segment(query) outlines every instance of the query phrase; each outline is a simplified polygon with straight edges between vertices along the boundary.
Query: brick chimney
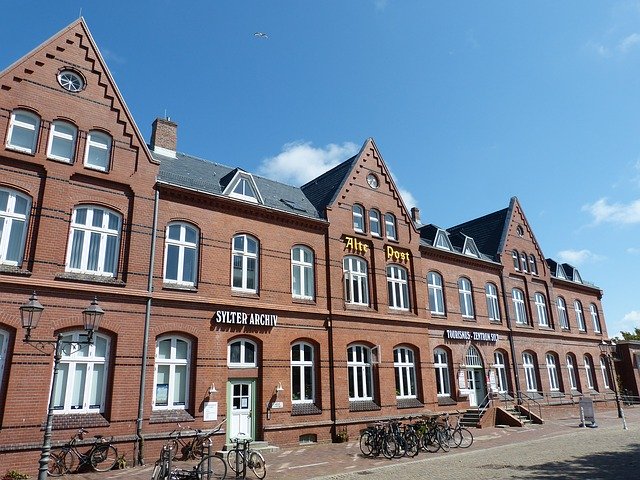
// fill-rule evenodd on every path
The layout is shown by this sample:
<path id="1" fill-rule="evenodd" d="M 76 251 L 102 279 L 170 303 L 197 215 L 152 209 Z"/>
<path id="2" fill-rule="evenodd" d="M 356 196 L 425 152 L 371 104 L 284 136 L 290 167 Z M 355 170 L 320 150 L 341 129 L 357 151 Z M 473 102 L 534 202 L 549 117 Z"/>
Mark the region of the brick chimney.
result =
<path id="1" fill-rule="evenodd" d="M 421 224 L 420 215 L 420 211 L 418 207 L 412 207 L 410 211 L 412 220 L 417 224 Z"/>
<path id="2" fill-rule="evenodd" d="M 169 117 L 165 118 L 158 118 L 153 122 L 152 127 L 151 142 L 150 142 L 152 151 L 161 155 L 176 158 L 177 142 L 177 124 L 171 121 Z"/>

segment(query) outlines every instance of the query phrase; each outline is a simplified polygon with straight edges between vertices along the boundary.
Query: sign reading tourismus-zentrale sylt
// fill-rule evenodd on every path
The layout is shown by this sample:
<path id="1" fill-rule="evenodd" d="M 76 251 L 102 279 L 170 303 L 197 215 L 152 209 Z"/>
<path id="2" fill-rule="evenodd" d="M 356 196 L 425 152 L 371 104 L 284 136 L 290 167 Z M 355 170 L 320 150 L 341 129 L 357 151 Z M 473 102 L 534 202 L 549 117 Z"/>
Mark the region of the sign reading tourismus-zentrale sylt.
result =
<path id="1" fill-rule="evenodd" d="M 460 330 L 445 330 L 444 334 L 445 338 L 449 339 L 458 340 L 469 340 L 489 342 L 497 342 L 499 339 L 499 334 L 495 333 L 483 332 Z"/>
<path id="2" fill-rule="evenodd" d="M 273 327 L 277 326 L 278 315 L 273 314 L 253 313 L 249 313 L 238 311 L 218 310 L 214 317 L 216 323 L 221 324 L 225 324 L 248 325 Z"/>

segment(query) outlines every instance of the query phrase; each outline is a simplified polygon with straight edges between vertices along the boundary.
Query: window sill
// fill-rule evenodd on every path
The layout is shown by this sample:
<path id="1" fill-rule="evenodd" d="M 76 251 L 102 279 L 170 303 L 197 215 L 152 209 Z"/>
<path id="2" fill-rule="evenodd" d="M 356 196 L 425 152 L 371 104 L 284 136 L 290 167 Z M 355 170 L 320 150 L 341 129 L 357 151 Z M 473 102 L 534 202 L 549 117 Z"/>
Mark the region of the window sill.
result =
<path id="1" fill-rule="evenodd" d="M 246 292 L 234 290 L 231 291 L 231 296 L 252 299 L 258 299 L 260 298 L 258 293 L 256 292 Z"/>
<path id="2" fill-rule="evenodd" d="M 397 409 L 416 408 L 421 408 L 425 405 L 416 398 L 401 398 L 396 400 L 397 402 Z"/>
<path id="3" fill-rule="evenodd" d="M 73 163 L 72 159 L 54 158 L 56 157 L 48 156 L 47 159 L 48 160 L 58 163 L 60 163 L 69 165 L 73 165 Z"/>
<path id="4" fill-rule="evenodd" d="M 448 396 L 437 397 L 437 402 L 439 406 L 447 406 L 456 405 L 457 401 Z"/>
<path id="5" fill-rule="evenodd" d="M 181 291 L 196 292 L 198 291 L 197 287 L 188 285 L 183 285 L 172 283 L 163 282 L 162 286 L 163 290 L 170 290 Z"/>
<path id="6" fill-rule="evenodd" d="M 156 410 L 152 412 L 149 419 L 149 423 L 153 424 L 156 423 L 169 423 L 186 422 L 190 422 L 195 420 L 186 410 L 180 409 L 169 409 L 167 410 Z"/>
<path id="7" fill-rule="evenodd" d="M 292 403 L 291 414 L 292 416 L 321 414 L 322 410 L 314 403 Z"/>
<path id="8" fill-rule="evenodd" d="M 54 415 L 53 420 L 52 427 L 54 430 L 88 428 L 97 427 L 109 427 L 109 422 L 101 413 L 71 413 L 69 414 L 64 414 Z"/>
<path id="9" fill-rule="evenodd" d="M 0 264 L 0 274 L 6 274 L 19 276 L 23 276 L 27 277 L 32 275 L 31 271 L 23 269 L 17 266 L 7 265 Z"/>
<path id="10" fill-rule="evenodd" d="M 55 280 L 59 280 L 77 282 L 81 282 L 101 284 L 105 284 L 124 287 L 126 283 L 116 278 L 112 277 L 79 273 L 65 272 L 54 275 Z"/>
<path id="11" fill-rule="evenodd" d="M 316 303 L 315 299 L 305 298 L 292 297 L 292 303 L 298 304 L 311 305 L 316 305 Z"/>
<path id="12" fill-rule="evenodd" d="M 8 150 L 24 154 L 31 156 L 35 156 L 35 152 L 31 150 L 16 146 L 11 145 L 7 145 L 4 147 Z"/>
<path id="13" fill-rule="evenodd" d="M 372 310 L 371 306 L 369 305 L 364 305 L 347 303 L 345 305 L 345 310 L 362 311 L 368 311 Z"/>
<path id="14" fill-rule="evenodd" d="M 349 412 L 366 411 L 374 411 L 381 410 L 381 407 L 372 400 L 353 400 L 349 402 Z"/>

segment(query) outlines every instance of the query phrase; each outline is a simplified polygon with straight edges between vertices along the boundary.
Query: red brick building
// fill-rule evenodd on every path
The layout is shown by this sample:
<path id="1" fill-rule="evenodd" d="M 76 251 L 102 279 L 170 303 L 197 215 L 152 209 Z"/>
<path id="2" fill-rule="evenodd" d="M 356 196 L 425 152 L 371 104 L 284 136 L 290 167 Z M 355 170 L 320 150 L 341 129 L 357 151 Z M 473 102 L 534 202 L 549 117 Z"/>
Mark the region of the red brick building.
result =
<path id="1" fill-rule="evenodd" d="M 355 436 L 364 423 L 376 419 L 471 407 L 489 412 L 514 399 L 529 408 L 572 403 L 575 397 L 609 398 L 611 381 L 597 346 L 606 335 L 600 289 L 583 281 L 575 268 L 546 259 L 516 198 L 506 208 L 450 229 L 421 224 L 417 209 L 408 210 L 373 139 L 367 140 L 358 154 L 300 188 L 177 152 L 177 125 L 168 119 L 156 119 L 149 145 L 143 139 L 82 18 L 0 73 L 0 334 L 0 450 L 6 465 L 31 471 L 38 462 L 50 389 L 54 390 L 53 444 L 66 440 L 81 426 L 113 438 L 129 462 L 153 459 L 177 421 L 192 428 L 210 428 L 225 419 L 225 439 L 242 432 L 274 444 L 332 440 L 343 430 Z M 52 352 L 22 342 L 19 308 L 35 290 L 45 310 L 33 338 L 82 340 L 81 312 L 95 296 L 106 313 L 93 345 L 63 356 L 56 384 L 52 386 Z"/>

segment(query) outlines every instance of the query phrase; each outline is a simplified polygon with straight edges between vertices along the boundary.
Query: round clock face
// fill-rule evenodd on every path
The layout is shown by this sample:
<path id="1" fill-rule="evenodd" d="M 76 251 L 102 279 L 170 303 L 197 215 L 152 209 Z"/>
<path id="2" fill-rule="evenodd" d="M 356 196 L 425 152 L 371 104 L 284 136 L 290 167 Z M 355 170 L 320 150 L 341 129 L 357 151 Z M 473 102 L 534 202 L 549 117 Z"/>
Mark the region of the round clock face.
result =
<path id="1" fill-rule="evenodd" d="M 367 177 L 367 182 L 371 188 L 378 188 L 379 184 L 378 178 L 373 174 L 369 174 Z"/>

